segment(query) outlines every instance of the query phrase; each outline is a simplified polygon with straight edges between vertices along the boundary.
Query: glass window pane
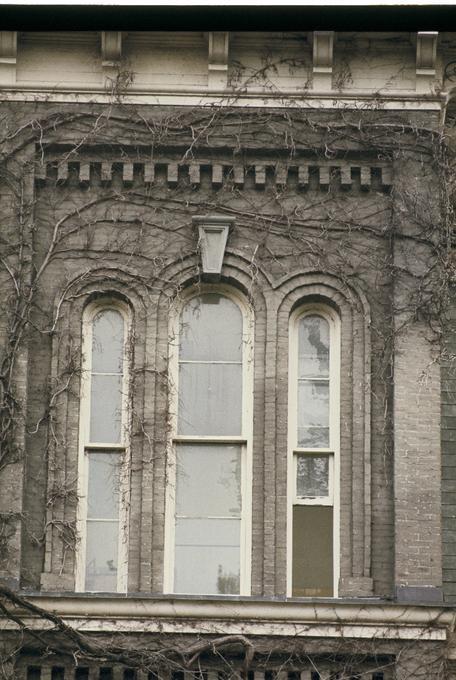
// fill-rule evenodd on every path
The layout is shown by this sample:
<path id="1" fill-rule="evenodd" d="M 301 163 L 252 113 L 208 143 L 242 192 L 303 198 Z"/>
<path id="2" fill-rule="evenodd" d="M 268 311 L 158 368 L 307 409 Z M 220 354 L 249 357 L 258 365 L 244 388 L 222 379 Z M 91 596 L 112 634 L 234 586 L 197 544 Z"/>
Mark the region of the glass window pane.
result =
<path id="1" fill-rule="evenodd" d="M 89 591 L 102 591 L 113 592 L 117 591 L 117 572 L 118 550 L 118 522 L 107 522 L 87 521 L 86 567 L 86 580 L 85 589 Z"/>
<path id="2" fill-rule="evenodd" d="M 298 446 L 310 448 L 329 448 L 329 381 L 304 380 L 306 381 L 298 381 Z"/>
<path id="3" fill-rule="evenodd" d="M 90 429 L 90 441 L 94 443 L 98 442 L 103 443 L 120 443 L 122 406 L 122 375 L 92 375 L 91 384 L 91 406 Z"/>
<path id="4" fill-rule="evenodd" d="M 117 453 L 105 453 L 97 452 L 88 454 L 89 463 L 88 468 L 88 517 L 102 519 L 118 519 L 119 511 L 120 469 L 121 455 Z"/>
<path id="5" fill-rule="evenodd" d="M 299 322 L 299 377 L 329 377 L 329 325 L 326 319 L 320 316 L 314 315 L 310 315 L 302 318 Z"/>
<path id="6" fill-rule="evenodd" d="M 219 445 L 195 445 L 177 445 L 177 466 L 176 513 L 180 515 L 206 517 L 211 516 L 230 516 L 239 517 L 241 512 L 241 450 L 239 446 Z"/>
<path id="7" fill-rule="evenodd" d="M 93 321 L 92 330 L 92 371 L 96 372 L 121 373 L 123 369 L 124 320 L 121 314 L 114 310 L 103 310 L 96 315 Z"/>
<path id="8" fill-rule="evenodd" d="M 303 427 L 298 429 L 298 447 L 301 448 L 312 449 L 329 448 L 329 428 Z"/>
<path id="9" fill-rule="evenodd" d="M 180 365 L 179 376 L 178 433 L 184 435 L 241 435 L 242 396 L 242 366 L 238 364 L 184 364 Z"/>
<path id="10" fill-rule="evenodd" d="M 214 293 L 210 293 L 193 298 L 186 304 L 182 312 L 180 327 L 180 358 L 187 360 L 242 361 L 242 315 L 238 306 L 227 297 Z"/>
<path id="11" fill-rule="evenodd" d="M 323 497 L 328 496 L 329 490 L 329 456 L 323 456 L 303 455 L 297 457 L 297 484 L 296 493 L 298 497 Z"/>
<path id="12" fill-rule="evenodd" d="M 240 520 L 198 519 L 178 519 L 176 523 L 175 576 L 174 592 L 178 593 L 201 594 L 238 594 L 240 579 Z"/>
<path id="13" fill-rule="evenodd" d="M 319 597 L 333 597 L 333 508 L 328 506 L 304 506 L 293 506 L 293 556 L 292 579 L 292 596 Z"/>

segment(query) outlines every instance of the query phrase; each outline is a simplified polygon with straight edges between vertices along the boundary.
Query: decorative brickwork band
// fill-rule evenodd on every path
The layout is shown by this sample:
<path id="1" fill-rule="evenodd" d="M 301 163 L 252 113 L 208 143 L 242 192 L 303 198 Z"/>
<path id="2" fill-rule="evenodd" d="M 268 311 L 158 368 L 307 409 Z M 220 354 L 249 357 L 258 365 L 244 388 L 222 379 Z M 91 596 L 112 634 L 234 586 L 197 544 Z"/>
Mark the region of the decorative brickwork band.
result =
<path id="1" fill-rule="evenodd" d="M 115 181 L 126 187 L 164 183 L 171 187 L 186 185 L 196 188 L 203 184 L 218 188 L 226 184 L 232 184 L 240 187 L 261 189 L 272 186 L 305 189 L 326 189 L 346 191 L 352 189 L 387 191 L 392 183 L 392 168 L 384 163 L 372 163 L 368 161 L 337 162 L 294 162 L 287 166 L 283 163 L 237 164 L 219 162 L 209 163 L 179 163 L 175 161 L 162 161 L 158 163 L 147 161 L 134 162 L 98 161 L 85 160 L 77 162 L 68 161 L 56 163 L 51 161 L 36 165 L 35 179 L 38 184 L 49 182 L 80 184 L 89 186 L 108 185 Z"/>

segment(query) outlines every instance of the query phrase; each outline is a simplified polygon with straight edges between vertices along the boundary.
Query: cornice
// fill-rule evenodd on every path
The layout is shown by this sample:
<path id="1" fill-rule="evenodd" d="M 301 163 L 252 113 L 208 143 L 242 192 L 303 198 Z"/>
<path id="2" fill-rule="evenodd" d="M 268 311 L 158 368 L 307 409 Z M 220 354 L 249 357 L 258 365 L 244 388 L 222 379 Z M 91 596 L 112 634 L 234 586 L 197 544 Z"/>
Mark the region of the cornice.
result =
<path id="1" fill-rule="evenodd" d="M 448 94 L 444 91 L 437 94 L 421 94 L 413 92 L 374 92 L 365 90 L 327 91 L 292 90 L 270 91 L 258 88 L 247 91 L 249 92 L 232 90 L 210 91 L 197 87 L 161 86 L 155 90 L 152 85 L 146 88 L 132 87 L 126 92 L 119 95 L 125 104 L 138 104 L 196 106 L 258 107 L 273 106 L 278 108 L 327 109 L 434 111 L 440 111 L 446 102 Z M 71 87 L 64 85 L 56 87 L 22 84 L 0 87 L 2 100 L 13 101 L 31 101 L 112 104 L 114 95 L 102 88 L 75 83 Z"/>
<path id="2" fill-rule="evenodd" d="M 76 44 L 85 44 L 97 42 L 99 39 L 100 33 L 96 31 L 31 31 L 29 32 L 18 32 L 18 38 L 20 42 L 44 45 L 55 44 L 61 45 Z"/>
<path id="3" fill-rule="evenodd" d="M 454 626 L 456 616 L 454 608 L 422 605 L 401 605 L 378 600 L 322 601 L 278 601 L 232 598 L 194 598 L 127 596 L 44 595 L 27 595 L 28 602 L 61 617 L 66 624 L 84 632 L 179 633 L 264 635 L 278 637 L 311 637 L 354 638 L 394 640 L 423 640 L 444 641 Z M 21 619 L 32 629 L 48 629 L 52 625 L 44 619 L 15 609 L 15 614 L 22 614 Z M 0 621 L 0 630 L 15 630 L 16 624 L 4 616 Z"/>
<path id="4" fill-rule="evenodd" d="M 123 39 L 127 45 L 130 42 L 136 45 L 173 46 L 173 47 L 180 46 L 186 47 L 195 46 L 202 46 L 206 47 L 207 39 L 205 32 L 187 31 L 132 31 L 122 33 Z"/>

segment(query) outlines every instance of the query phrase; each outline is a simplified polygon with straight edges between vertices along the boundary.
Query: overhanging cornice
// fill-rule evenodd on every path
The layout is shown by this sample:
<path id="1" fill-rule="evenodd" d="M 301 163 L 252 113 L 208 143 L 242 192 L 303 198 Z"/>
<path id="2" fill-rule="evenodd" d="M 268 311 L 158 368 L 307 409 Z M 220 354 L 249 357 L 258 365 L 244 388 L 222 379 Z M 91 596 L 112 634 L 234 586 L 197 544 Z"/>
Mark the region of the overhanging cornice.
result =
<path id="1" fill-rule="evenodd" d="M 161 85 L 157 88 L 148 88 L 132 87 L 121 93 L 122 102 L 127 105 L 144 104 L 182 106 L 215 106 L 264 108 L 265 105 L 283 109 L 301 109 L 305 110 L 326 109 L 342 110 L 350 109 L 359 110 L 361 106 L 367 110 L 438 111 L 446 104 L 447 92 L 435 94 L 422 94 L 411 91 L 398 93 L 388 91 L 352 90 L 334 92 L 311 90 L 282 90 L 276 93 L 258 89 L 251 89 L 247 92 L 239 92 L 227 90 L 208 90 L 204 88 L 173 85 L 166 87 Z M 104 89 L 77 83 L 68 86 L 64 84 L 58 87 L 26 83 L 15 86 L 4 86 L 0 88 L 3 100 L 14 101 L 41 101 L 51 103 L 72 103 L 113 104 L 112 94 Z"/>
<path id="2" fill-rule="evenodd" d="M 178 634 L 236 634 L 281 637 L 308 637 L 355 638 L 393 640 L 425 640 L 444 641 L 455 625 L 456 615 L 454 608 L 419 605 L 402 605 L 379 601 L 341 601 L 337 602 L 267 601 L 251 599 L 202 599 L 130 596 L 36 595 L 27 597 L 27 601 L 62 618 L 66 624 L 85 632 L 161 633 Z M 21 619 L 29 628 L 45 630 L 54 625 L 40 617 L 14 609 L 15 614 L 22 614 Z M 16 630 L 16 623 L 3 617 L 0 621 L 0 630 Z"/>

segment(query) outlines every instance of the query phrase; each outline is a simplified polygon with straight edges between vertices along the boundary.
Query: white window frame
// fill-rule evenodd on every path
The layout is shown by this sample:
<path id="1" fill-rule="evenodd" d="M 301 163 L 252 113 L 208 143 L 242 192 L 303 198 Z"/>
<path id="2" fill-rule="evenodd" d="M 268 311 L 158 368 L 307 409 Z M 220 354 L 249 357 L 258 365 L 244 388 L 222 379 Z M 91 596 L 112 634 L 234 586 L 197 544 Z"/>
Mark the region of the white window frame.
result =
<path id="1" fill-rule="evenodd" d="M 288 408 L 288 422 L 287 527 L 287 597 L 292 597 L 293 541 L 293 506 L 301 505 L 333 506 L 333 597 L 338 597 L 338 587 L 340 572 L 340 357 L 341 353 L 340 342 L 340 316 L 331 308 L 323 304 L 308 303 L 300 306 L 290 314 L 289 329 Z M 301 448 L 297 446 L 298 418 L 298 367 L 299 323 L 302 317 L 316 315 L 325 319 L 329 323 L 330 351 L 329 378 L 329 448 Z M 300 497 L 296 496 L 297 480 L 297 456 L 306 455 L 329 455 L 329 474 L 328 495 L 320 497 Z"/>
<path id="2" fill-rule="evenodd" d="M 176 482 L 176 445 L 180 443 L 236 444 L 241 445 L 241 495 L 242 501 L 240 539 L 240 595 L 250 595 L 251 589 L 252 511 L 252 446 L 253 424 L 253 365 L 254 321 L 252 308 L 242 295 L 226 285 L 199 284 L 187 290 L 172 307 L 170 313 L 169 336 L 169 430 L 167 454 L 166 496 L 163 593 L 174 593 L 174 565 Z M 179 382 L 179 367 L 180 319 L 183 308 L 191 299 L 208 293 L 215 293 L 226 297 L 235 303 L 241 311 L 243 319 L 242 363 L 242 434 L 238 436 L 190 436 L 177 434 Z"/>
<path id="3" fill-rule="evenodd" d="M 85 585 L 88 500 L 88 454 L 97 452 L 108 453 L 119 453 L 123 458 L 120 471 L 119 508 L 118 562 L 117 571 L 117 592 L 123 593 L 127 592 L 129 531 L 130 451 L 129 443 L 130 423 L 130 402 L 129 398 L 130 364 L 129 340 L 131 336 L 132 313 L 126 303 L 110 297 L 103 297 L 91 303 L 84 309 L 82 323 L 82 349 L 79 427 L 78 462 L 78 491 L 77 526 L 78 542 L 76 552 L 75 591 L 80 592 L 99 592 L 97 591 L 88 591 Z M 116 311 L 122 315 L 124 323 L 124 341 L 122 395 L 121 440 L 119 444 L 90 442 L 92 344 L 93 321 L 98 313 L 110 310 Z"/>

